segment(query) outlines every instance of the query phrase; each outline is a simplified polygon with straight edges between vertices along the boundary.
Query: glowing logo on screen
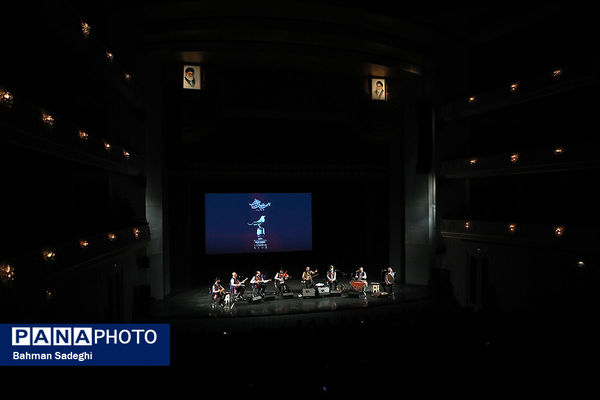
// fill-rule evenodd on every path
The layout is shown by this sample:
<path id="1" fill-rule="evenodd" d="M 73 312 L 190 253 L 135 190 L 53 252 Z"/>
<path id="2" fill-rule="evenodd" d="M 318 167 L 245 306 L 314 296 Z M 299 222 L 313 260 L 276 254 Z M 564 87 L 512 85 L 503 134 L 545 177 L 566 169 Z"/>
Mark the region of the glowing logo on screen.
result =
<path id="1" fill-rule="evenodd" d="M 254 199 L 254 201 L 248 205 L 254 210 L 260 211 L 264 211 L 265 208 L 270 206 L 271 204 L 270 202 L 265 204 L 258 200 L 259 199 Z"/>

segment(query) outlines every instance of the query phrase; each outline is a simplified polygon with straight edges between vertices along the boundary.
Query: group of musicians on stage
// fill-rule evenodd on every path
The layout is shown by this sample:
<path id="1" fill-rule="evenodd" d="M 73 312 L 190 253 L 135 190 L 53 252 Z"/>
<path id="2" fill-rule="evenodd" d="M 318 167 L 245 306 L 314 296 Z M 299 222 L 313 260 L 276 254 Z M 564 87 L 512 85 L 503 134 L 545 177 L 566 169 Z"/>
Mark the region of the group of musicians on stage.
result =
<path id="1" fill-rule="evenodd" d="M 240 281 L 236 272 L 233 272 L 230 281 L 230 288 L 229 293 L 232 301 L 243 299 L 243 295 L 245 290 L 244 284 L 247 279 Z M 260 270 L 256 272 L 250 282 L 252 285 L 252 293 L 253 297 L 265 295 L 266 285 L 272 279 L 265 279 Z M 286 281 L 292 277 L 283 269 L 280 269 L 275 275 L 274 280 L 275 289 L 277 294 L 281 294 L 290 292 Z M 211 290 L 212 300 L 222 305 L 226 294 L 226 291 L 220 282 L 217 276 Z M 318 274 L 318 270 L 312 271 L 308 265 L 300 278 L 304 288 L 311 288 L 315 286 L 313 278 Z M 332 264 L 326 274 L 327 284 L 330 290 L 337 290 L 337 272 Z M 390 266 L 386 272 L 386 276 L 384 286 L 385 291 L 389 293 L 393 292 L 394 272 Z M 353 274 L 353 280 L 358 281 L 365 282 L 362 291 L 366 289 L 367 275 L 362 266 Z"/>

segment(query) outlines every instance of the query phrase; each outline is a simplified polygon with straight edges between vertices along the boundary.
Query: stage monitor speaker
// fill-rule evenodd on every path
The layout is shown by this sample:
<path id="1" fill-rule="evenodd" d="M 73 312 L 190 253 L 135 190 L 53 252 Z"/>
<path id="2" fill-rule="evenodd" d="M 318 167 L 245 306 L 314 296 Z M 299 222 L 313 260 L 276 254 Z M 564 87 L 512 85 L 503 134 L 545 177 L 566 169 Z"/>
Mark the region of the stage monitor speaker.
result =
<path id="1" fill-rule="evenodd" d="M 341 291 L 339 290 L 332 290 L 328 293 L 332 296 L 339 296 L 341 295 Z"/>
<path id="2" fill-rule="evenodd" d="M 284 300 L 285 299 L 290 299 L 294 297 L 294 294 L 291 292 L 287 292 L 282 294 Z"/>
<path id="3" fill-rule="evenodd" d="M 303 288 L 302 291 L 302 297 L 314 297 L 316 296 L 315 289 L 313 288 Z"/>
<path id="4" fill-rule="evenodd" d="M 251 299 L 251 303 L 254 303 L 262 301 L 262 297 L 260 296 L 253 296 Z"/>
<path id="5" fill-rule="evenodd" d="M 317 287 L 319 296 L 329 296 L 330 294 L 330 292 L 329 287 Z"/>
<path id="6" fill-rule="evenodd" d="M 265 295 L 264 297 L 264 301 L 270 301 L 275 300 L 275 295 L 273 294 L 268 294 L 270 295 Z"/>

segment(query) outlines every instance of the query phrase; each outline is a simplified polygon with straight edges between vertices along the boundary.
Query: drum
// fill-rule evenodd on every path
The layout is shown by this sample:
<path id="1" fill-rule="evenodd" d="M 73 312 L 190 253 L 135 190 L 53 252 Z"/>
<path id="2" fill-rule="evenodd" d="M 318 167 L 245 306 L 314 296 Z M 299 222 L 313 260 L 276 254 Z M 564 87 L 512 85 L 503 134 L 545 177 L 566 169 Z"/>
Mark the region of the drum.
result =
<path id="1" fill-rule="evenodd" d="M 385 283 L 389 285 L 394 283 L 394 276 L 392 274 L 388 273 L 385 276 Z"/>
<path id="2" fill-rule="evenodd" d="M 351 281 L 350 284 L 353 288 L 355 291 L 359 291 L 365 287 L 367 283 L 368 282 L 362 281 Z"/>
<path id="3" fill-rule="evenodd" d="M 373 282 L 372 285 L 372 293 L 376 293 L 380 291 L 380 287 L 379 283 L 375 282 Z"/>

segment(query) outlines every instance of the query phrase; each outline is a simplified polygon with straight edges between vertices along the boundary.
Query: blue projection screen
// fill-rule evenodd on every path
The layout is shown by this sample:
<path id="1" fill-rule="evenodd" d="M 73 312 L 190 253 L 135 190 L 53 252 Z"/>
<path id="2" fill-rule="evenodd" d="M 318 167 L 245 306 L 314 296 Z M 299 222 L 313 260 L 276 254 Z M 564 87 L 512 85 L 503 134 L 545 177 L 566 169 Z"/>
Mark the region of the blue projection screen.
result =
<path id="1" fill-rule="evenodd" d="M 205 198 L 205 242 L 207 254 L 253 253 L 271 252 L 312 251 L 312 201 L 310 193 L 206 193 Z"/>

